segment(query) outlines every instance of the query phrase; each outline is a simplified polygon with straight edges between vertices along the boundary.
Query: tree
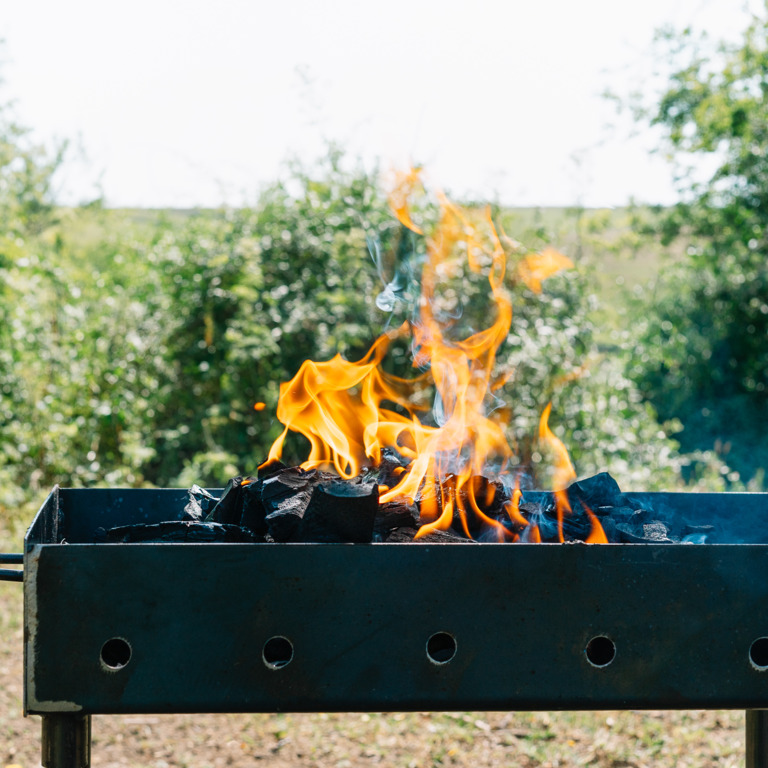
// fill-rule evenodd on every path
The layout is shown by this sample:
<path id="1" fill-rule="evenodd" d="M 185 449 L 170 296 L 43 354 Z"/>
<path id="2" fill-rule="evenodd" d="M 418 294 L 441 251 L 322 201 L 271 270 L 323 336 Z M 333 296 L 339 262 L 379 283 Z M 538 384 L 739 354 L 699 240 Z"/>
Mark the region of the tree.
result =
<path id="1" fill-rule="evenodd" d="M 305 359 L 324 360 L 339 352 L 353 360 L 363 355 L 386 319 L 374 309 L 373 300 L 382 287 L 368 252 L 367 237 L 379 237 L 386 249 L 393 224 L 375 175 L 360 168 L 348 169 L 341 153 L 332 149 L 317 169 L 293 168 L 286 183 L 276 183 L 262 192 L 254 208 L 199 216 L 181 227 L 169 228 L 147 255 L 156 264 L 161 286 L 173 309 L 164 346 L 166 363 L 159 379 L 156 460 L 147 475 L 159 483 L 195 481 L 221 483 L 231 471 L 252 472 L 266 457 L 270 445 L 282 429 L 274 419 L 279 384 L 290 379 Z M 253 410 L 256 402 L 266 403 L 262 411 Z M 286 460 L 302 460 L 300 452 Z"/>
<path id="2" fill-rule="evenodd" d="M 650 105 L 636 102 L 636 118 L 660 130 L 667 150 L 679 170 L 681 202 L 661 214 L 651 233 L 666 245 L 681 240 L 687 245 L 684 257 L 664 271 L 654 288 L 654 303 L 640 329 L 638 349 L 630 374 L 663 419 L 680 418 L 683 428 L 678 437 L 684 450 L 715 448 L 744 479 L 749 479 L 762 467 L 768 467 L 768 437 L 765 428 L 768 412 L 768 8 L 752 19 L 740 43 L 713 45 L 689 29 L 680 34 L 668 30 L 658 37 L 663 52 L 656 59 L 670 62 L 662 94 Z M 699 168 L 716 168 L 703 180 Z"/>

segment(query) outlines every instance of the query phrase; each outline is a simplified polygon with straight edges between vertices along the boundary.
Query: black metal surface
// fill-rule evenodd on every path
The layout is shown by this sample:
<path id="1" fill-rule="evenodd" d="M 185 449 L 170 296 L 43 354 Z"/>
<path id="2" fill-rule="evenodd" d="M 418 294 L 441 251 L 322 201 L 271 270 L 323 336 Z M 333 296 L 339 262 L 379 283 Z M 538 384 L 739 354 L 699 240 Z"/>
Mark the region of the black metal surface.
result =
<path id="1" fill-rule="evenodd" d="M 91 751 L 91 717 L 68 714 L 47 714 L 42 717 L 41 758 L 41 765 L 45 768 L 89 768 Z"/>
<path id="2" fill-rule="evenodd" d="M 749 710 L 746 712 L 745 735 L 746 755 L 745 768 L 768 768 L 768 711 L 762 710 Z"/>
<path id="3" fill-rule="evenodd" d="M 0 581 L 4 581 L 23 582 L 23 570 L 11 569 L 0 569 Z M 0 553 L 0 565 L 19 565 L 23 564 L 23 553 Z"/>

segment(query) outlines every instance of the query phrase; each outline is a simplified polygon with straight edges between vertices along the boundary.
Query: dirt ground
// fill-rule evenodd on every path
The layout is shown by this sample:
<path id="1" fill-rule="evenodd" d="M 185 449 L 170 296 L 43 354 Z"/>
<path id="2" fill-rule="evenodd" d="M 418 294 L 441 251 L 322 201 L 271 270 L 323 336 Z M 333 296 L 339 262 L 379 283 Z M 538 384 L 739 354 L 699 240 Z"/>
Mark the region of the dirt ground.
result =
<path id="1" fill-rule="evenodd" d="M 594 766 L 616 768 L 639 768 L 716 766 L 733 768 L 744 765 L 744 712 L 694 711 L 686 712 L 479 713 L 428 713 L 273 715 L 98 716 L 93 718 L 92 765 L 99 767 L 168 768 L 172 766 L 211 768 L 258 766 L 262 768 L 350 768 L 358 766 L 417 768 L 424 766 L 460 766 L 466 768 L 515 765 L 521 768 L 565 766 Z M 22 584 L 0 582 L 0 768 L 40 766 L 40 718 L 22 718 Z"/>

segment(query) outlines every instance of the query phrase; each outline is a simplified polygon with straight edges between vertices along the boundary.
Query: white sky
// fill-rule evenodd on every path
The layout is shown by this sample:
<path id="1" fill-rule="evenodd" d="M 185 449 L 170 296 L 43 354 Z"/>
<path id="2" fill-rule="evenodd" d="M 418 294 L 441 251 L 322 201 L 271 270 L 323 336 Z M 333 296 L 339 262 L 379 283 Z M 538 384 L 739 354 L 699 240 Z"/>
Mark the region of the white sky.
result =
<path id="1" fill-rule="evenodd" d="M 284 161 L 293 155 L 310 161 L 322 154 L 326 140 L 338 141 L 354 156 L 387 168 L 422 162 L 434 183 L 452 193 L 517 205 L 623 205 L 630 199 L 665 203 L 674 200 L 670 171 L 662 161 L 648 158 L 654 139 L 648 135 L 629 140 L 630 127 L 600 95 L 607 87 L 624 94 L 642 85 L 650 66 L 648 51 L 654 29 L 665 23 L 703 27 L 717 38 L 734 34 L 745 25 L 739 0 L 471 0 L 390 0 L 376 3 L 364 0 L 219 0 L 208 2 L 197 0 L 0 0 L 0 38 L 5 38 L 0 103 L 15 98 L 17 116 L 42 141 L 65 137 L 84 150 L 84 158 L 73 152 L 61 180 L 62 198 L 73 203 L 95 197 L 100 182 L 109 206 L 184 206 L 252 203 L 260 187 L 284 173 Z"/>

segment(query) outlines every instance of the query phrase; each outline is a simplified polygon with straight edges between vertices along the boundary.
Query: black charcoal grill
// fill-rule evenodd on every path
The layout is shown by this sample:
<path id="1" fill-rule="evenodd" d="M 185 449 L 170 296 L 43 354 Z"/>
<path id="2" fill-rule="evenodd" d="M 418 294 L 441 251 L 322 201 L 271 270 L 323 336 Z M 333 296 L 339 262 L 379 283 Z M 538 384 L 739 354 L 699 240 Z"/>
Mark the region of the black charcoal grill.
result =
<path id="1" fill-rule="evenodd" d="M 97 543 L 97 529 L 170 520 L 188 499 L 183 489 L 54 489 L 27 530 L 23 563 L 25 618 L 25 713 L 42 715 L 43 766 L 54 768 L 89 765 L 91 714 L 246 712 L 651 709 L 747 709 L 747 767 L 768 765 L 768 649 L 768 494 L 630 494 L 638 504 L 727 529 L 726 544 L 367 544 Z"/>

